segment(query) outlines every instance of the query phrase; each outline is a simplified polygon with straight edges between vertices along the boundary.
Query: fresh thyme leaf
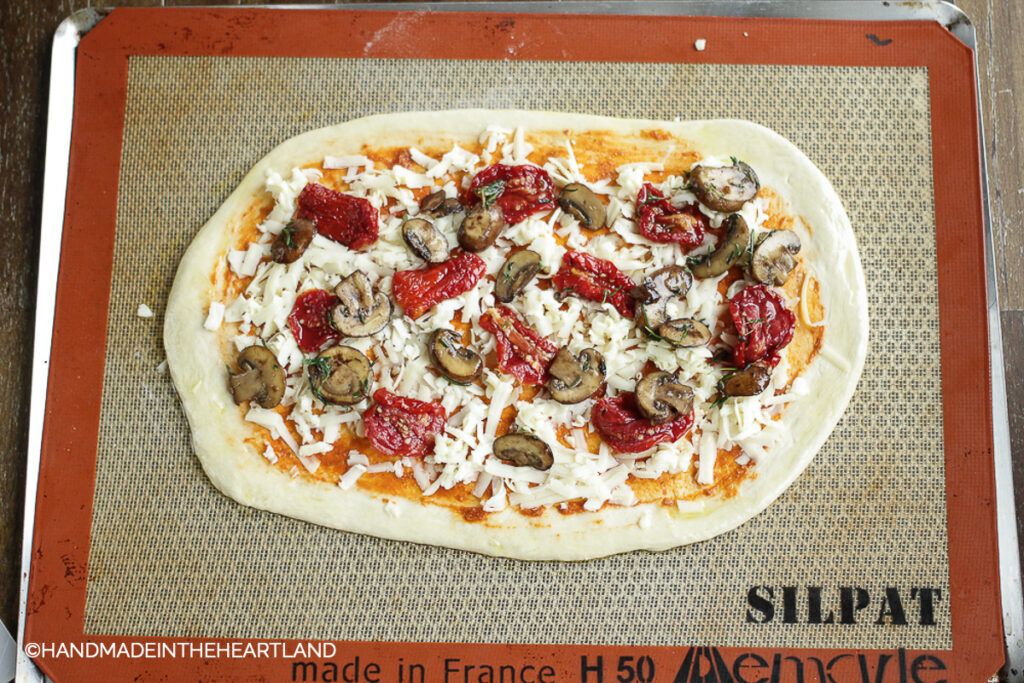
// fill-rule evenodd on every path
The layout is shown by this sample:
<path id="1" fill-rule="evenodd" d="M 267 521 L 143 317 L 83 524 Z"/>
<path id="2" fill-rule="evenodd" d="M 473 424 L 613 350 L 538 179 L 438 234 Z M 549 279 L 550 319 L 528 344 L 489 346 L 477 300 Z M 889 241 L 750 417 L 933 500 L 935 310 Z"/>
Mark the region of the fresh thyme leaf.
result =
<path id="1" fill-rule="evenodd" d="M 485 208 L 490 206 L 503 194 L 505 183 L 503 180 L 497 180 L 477 188 L 474 191 L 480 198 Z"/>
<path id="2" fill-rule="evenodd" d="M 282 229 L 281 233 L 284 237 L 286 246 L 290 248 L 295 248 L 295 243 L 292 238 L 293 233 L 294 235 L 295 229 L 290 221 L 289 224 Z"/>
<path id="3" fill-rule="evenodd" d="M 330 359 L 319 357 L 303 359 L 303 365 L 307 367 L 311 368 L 311 373 L 315 373 L 320 381 L 330 375 L 331 369 L 331 364 Z"/>
<path id="4" fill-rule="evenodd" d="M 649 193 L 647 197 L 637 206 L 638 209 L 653 203 L 660 201 L 665 198 L 661 197 L 657 197 L 654 193 Z"/>

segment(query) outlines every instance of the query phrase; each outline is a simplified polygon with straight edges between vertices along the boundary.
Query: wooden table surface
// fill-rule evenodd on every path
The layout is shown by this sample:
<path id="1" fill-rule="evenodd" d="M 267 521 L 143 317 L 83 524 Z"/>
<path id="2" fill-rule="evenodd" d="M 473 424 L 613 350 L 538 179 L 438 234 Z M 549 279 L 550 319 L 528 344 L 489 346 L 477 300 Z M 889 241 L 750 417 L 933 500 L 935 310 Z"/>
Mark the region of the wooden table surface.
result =
<path id="1" fill-rule="evenodd" d="M 3 114 L 0 118 L 0 211 L 9 248 L 0 251 L 0 396 L 6 397 L 0 404 L 0 617 L 13 631 L 16 626 L 30 385 L 30 370 L 34 317 L 34 305 L 45 135 L 49 58 L 53 32 L 66 15 L 88 6 L 227 4 L 230 0 L 175 2 L 136 0 L 90 3 L 85 0 L 0 0 L 0 49 Z M 1019 39 L 1024 29 L 1024 3 L 992 0 L 962 0 L 958 3 L 973 20 L 978 34 L 983 119 L 989 157 L 989 181 L 1008 396 L 1019 535 L 1024 539 L 1024 291 L 1024 146 L 1018 144 L 1024 136 L 1024 50 Z"/>

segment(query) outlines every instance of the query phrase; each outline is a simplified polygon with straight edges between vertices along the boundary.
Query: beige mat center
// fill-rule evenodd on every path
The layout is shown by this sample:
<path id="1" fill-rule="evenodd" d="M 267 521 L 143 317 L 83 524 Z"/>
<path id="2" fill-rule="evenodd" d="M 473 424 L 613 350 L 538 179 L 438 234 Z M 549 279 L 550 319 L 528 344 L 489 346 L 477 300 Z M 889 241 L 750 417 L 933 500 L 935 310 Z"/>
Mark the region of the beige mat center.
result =
<path id="1" fill-rule="evenodd" d="M 393 60 L 137 57 L 130 62 L 86 609 L 85 633 L 145 636 L 677 645 L 950 648 L 936 274 L 927 72 L 923 69 Z M 369 114 L 467 107 L 541 109 L 658 119 L 744 118 L 772 127 L 801 147 L 835 184 L 855 227 L 868 282 L 872 332 L 866 367 L 855 398 L 835 432 L 804 475 L 767 511 L 733 532 L 707 542 L 659 554 L 639 552 L 578 564 L 527 563 L 343 533 L 243 507 L 222 496 L 206 480 L 190 447 L 187 427 L 167 374 L 160 372 L 162 312 L 179 257 L 192 237 L 259 157 L 293 134 Z M 840 587 L 862 587 L 872 600 L 853 625 L 783 623 L 783 586 L 821 586 L 824 606 L 839 618 Z M 768 624 L 746 621 L 751 586 L 772 586 L 778 613 Z M 900 588 L 909 625 L 884 627 L 875 623 L 885 587 Z M 920 586 L 941 589 L 933 626 L 919 624 Z M 157 312 L 150 320 L 135 316 L 140 302 Z M 801 597 L 797 617 L 806 623 L 808 608 Z"/>

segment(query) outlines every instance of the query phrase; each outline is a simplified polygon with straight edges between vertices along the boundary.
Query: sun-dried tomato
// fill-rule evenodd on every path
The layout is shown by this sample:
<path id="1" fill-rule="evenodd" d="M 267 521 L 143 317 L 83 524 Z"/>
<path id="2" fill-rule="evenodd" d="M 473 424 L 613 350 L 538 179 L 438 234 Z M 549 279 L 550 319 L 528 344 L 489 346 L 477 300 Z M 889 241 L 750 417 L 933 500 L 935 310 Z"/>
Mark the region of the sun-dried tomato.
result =
<path id="1" fill-rule="evenodd" d="M 488 204 L 496 201 L 502 208 L 506 222 L 511 225 L 519 222 L 531 215 L 541 211 L 554 208 L 554 185 L 548 173 L 540 167 L 529 165 L 510 166 L 502 164 L 495 164 L 477 173 L 470 185 L 466 203 L 471 206 L 482 200 Z"/>
<path id="2" fill-rule="evenodd" d="M 372 395 L 375 402 L 363 415 L 366 435 L 374 447 L 383 453 L 394 456 L 422 456 L 433 452 L 435 436 L 443 432 L 447 417 L 444 409 L 439 402 L 426 402 L 397 395 L 385 389 L 379 389 Z"/>
<path id="3" fill-rule="evenodd" d="M 377 210 L 365 199 L 350 196 L 315 183 L 308 183 L 298 196 L 295 218 L 306 219 L 314 223 L 318 233 L 356 250 L 377 241 L 379 222 Z"/>
<path id="4" fill-rule="evenodd" d="M 773 367 L 779 360 L 778 352 L 792 340 L 795 329 L 795 315 L 787 309 L 782 298 L 763 284 L 745 287 L 730 300 L 729 309 L 740 339 L 733 348 L 733 362 L 736 367 L 742 368 L 758 360 L 765 359 Z"/>
<path id="5" fill-rule="evenodd" d="M 633 317 L 635 301 L 628 292 L 637 285 L 612 263 L 582 252 L 568 251 L 563 256 L 560 269 L 553 277 L 554 284 L 564 292 L 568 291 L 594 301 L 611 303 L 620 314 L 626 317 Z"/>
<path id="6" fill-rule="evenodd" d="M 410 318 L 416 319 L 439 302 L 460 295 L 475 286 L 486 270 L 486 263 L 477 255 L 466 252 L 459 252 L 446 261 L 419 269 L 396 272 L 393 279 L 392 291 L 395 298 Z"/>
<path id="7" fill-rule="evenodd" d="M 298 296 L 287 320 L 290 329 L 300 349 L 306 353 L 316 352 L 327 342 L 340 339 L 342 335 L 331 325 L 331 310 L 340 302 L 333 293 L 325 290 L 318 289 L 305 292 Z"/>
<path id="8" fill-rule="evenodd" d="M 677 242 L 686 247 L 695 247 L 701 244 L 708 226 L 707 218 L 700 212 L 696 204 L 687 206 L 681 209 L 675 207 L 655 188 L 649 183 L 644 183 L 638 194 L 636 202 L 636 220 L 642 234 L 654 242 Z"/>
<path id="9" fill-rule="evenodd" d="M 503 372 L 513 375 L 525 384 L 538 385 L 545 382 L 549 368 L 558 349 L 532 329 L 509 307 L 499 306 L 488 310 L 480 318 L 480 326 L 495 335 L 499 367 Z"/>
<path id="10" fill-rule="evenodd" d="M 623 393 L 613 397 L 603 398 L 596 403 L 592 410 L 592 423 L 607 444 L 615 451 L 631 453 L 642 452 L 664 441 L 676 441 L 690 429 L 694 419 L 692 411 L 686 415 L 672 421 L 656 424 L 641 416 L 637 408 L 634 393 Z"/>

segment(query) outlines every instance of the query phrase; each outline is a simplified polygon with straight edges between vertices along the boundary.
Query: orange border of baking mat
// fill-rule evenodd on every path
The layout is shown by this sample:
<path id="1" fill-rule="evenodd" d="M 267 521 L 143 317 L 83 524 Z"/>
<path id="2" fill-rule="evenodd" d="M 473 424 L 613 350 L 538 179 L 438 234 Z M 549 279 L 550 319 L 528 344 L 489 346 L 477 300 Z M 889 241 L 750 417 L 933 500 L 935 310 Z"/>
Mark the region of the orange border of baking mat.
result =
<path id="1" fill-rule="evenodd" d="M 433 674 L 444 671 L 446 657 L 466 663 L 519 666 L 522 681 L 583 681 L 582 656 L 592 665 L 603 655 L 605 681 L 615 680 L 618 657 L 651 657 L 660 682 L 671 678 L 687 661 L 707 674 L 689 680 L 769 681 L 772 669 L 790 655 L 803 659 L 810 679 L 817 680 L 816 656 L 839 681 L 980 681 L 995 673 L 1003 660 L 997 557 L 988 345 L 962 342 L 987 329 L 978 115 L 972 51 L 934 22 L 891 22 L 545 14 L 410 13 L 393 26 L 397 12 L 240 9 L 117 9 L 81 40 L 78 55 L 70 169 L 40 470 L 25 642 L 123 644 L 199 642 L 195 640 L 83 635 L 87 566 L 119 169 L 129 55 L 197 55 L 552 60 L 642 62 L 756 63 L 853 66 L 927 66 L 929 71 L 937 245 L 950 574 L 950 607 L 954 650 L 932 652 L 662 647 L 548 646 L 476 644 L 337 643 L 333 661 L 343 664 L 359 654 L 362 663 L 420 662 Z M 281 659 L 183 658 L 65 658 L 37 657 L 41 669 L 58 681 L 238 679 L 291 680 L 290 661 Z M 871 33 L 893 39 L 883 47 L 865 37 Z M 704 52 L 691 49 L 697 38 L 708 40 Z"/>

